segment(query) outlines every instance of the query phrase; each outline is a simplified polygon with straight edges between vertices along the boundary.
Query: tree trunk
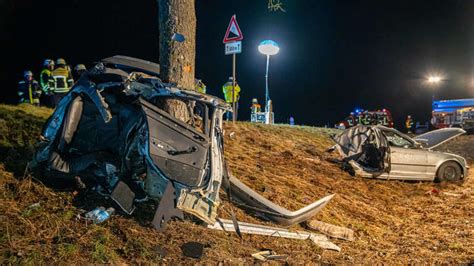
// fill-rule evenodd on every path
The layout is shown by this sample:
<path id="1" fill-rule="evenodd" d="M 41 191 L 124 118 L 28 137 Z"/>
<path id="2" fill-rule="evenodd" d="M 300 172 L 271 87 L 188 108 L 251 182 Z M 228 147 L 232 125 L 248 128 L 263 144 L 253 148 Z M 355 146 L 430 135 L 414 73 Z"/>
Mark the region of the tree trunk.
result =
<path id="1" fill-rule="evenodd" d="M 161 79 L 165 82 L 175 83 L 178 87 L 190 90 L 194 90 L 195 56 L 196 24 L 195 4 L 194 0 L 158 0 L 159 28 L 159 53 L 160 73 Z M 164 99 L 162 108 L 169 113 L 182 121 L 189 122 L 191 119 L 186 103 L 179 99 Z M 178 33 L 184 35 L 185 41 L 180 43 L 172 40 L 173 33 Z"/>

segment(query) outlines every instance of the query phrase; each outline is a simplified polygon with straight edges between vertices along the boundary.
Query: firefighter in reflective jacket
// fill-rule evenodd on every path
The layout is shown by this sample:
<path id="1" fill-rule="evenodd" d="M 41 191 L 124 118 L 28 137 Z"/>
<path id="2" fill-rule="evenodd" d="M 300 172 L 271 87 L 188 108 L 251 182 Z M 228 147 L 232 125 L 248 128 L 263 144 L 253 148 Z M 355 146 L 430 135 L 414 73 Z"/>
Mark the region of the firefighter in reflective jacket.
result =
<path id="1" fill-rule="evenodd" d="M 355 116 L 354 112 L 351 112 L 349 116 L 346 120 L 349 127 L 353 127 L 356 123 L 356 120 L 354 114 Z"/>
<path id="2" fill-rule="evenodd" d="M 206 94 L 206 85 L 201 81 L 203 80 L 195 79 L 195 90 L 203 94 Z"/>
<path id="3" fill-rule="evenodd" d="M 45 106 L 51 107 L 53 106 L 53 102 L 52 95 L 54 88 L 54 82 L 52 79 L 52 72 L 54 69 L 54 61 L 50 59 L 46 59 L 43 64 L 43 69 L 40 74 L 40 84 L 42 92 L 41 103 L 43 105 L 47 105 Z"/>
<path id="4" fill-rule="evenodd" d="M 56 62 L 56 67 L 52 73 L 52 80 L 54 83 L 54 105 L 56 106 L 61 99 L 68 93 L 72 86 L 74 82 L 70 69 L 66 64 L 66 60 L 59 58 Z"/>
<path id="5" fill-rule="evenodd" d="M 251 114 L 255 114 L 256 113 L 261 112 L 261 106 L 258 102 L 257 98 L 253 98 L 252 100 L 252 104 L 250 110 L 251 108 Z"/>
<path id="6" fill-rule="evenodd" d="M 24 72 L 24 80 L 20 81 L 18 85 L 18 89 L 19 103 L 27 103 L 39 106 L 40 104 L 41 89 L 37 81 L 33 79 L 33 75 L 31 71 L 30 72 L 29 70 Z"/>
<path id="7" fill-rule="evenodd" d="M 235 101 L 236 108 L 235 113 L 235 118 L 237 121 L 238 113 L 238 102 L 240 97 L 240 93 L 241 89 L 237 83 L 235 81 L 234 97 L 232 97 L 233 91 L 233 77 L 229 77 L 228 82 L 225 83 L 222 87 L 225 99 L 226 102 L 232 105 Z M 227 120 L 229 120 L 233 119 L 232 114 L 231 112 L 227 112 Z"/>
<path id="8" fill-rule="evenodd" d="M 407 131 L 407 133 L 412 133 L 412 129 L 414 124 L 413 119 L 412 120 L 411 115 L 408 115 L 406 121 L 405 120 L 405 124 Z"/>

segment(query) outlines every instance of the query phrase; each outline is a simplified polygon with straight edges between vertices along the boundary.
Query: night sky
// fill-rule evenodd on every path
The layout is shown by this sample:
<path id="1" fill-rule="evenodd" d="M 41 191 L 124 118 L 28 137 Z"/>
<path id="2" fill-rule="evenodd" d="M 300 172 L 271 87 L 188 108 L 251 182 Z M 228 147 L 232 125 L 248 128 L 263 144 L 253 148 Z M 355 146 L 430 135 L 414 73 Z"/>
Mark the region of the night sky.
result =
<path id="1" fill-rule="evenodd" d="M 221 86 L 231 74 L 231 56 L 225 56 L 222 42 L 230 17 L 235 13 L 244 35 L 243 52 L 237 56 L 237 79 L 242 89 L 240 120 L 248 120 L 251 97 L 256 97 L 263 102 L 265 57 L 257 52 L 257 45 L 261 40 L 272 39 L 280 44 L 280 53 L 270 59 L 270 95 L 274 103 L 277 122 L 286 122 L 290 115 L 294 116 L 297 124 L 316 125 L 333 125 L 357 107 L 368 109 L 389 108 L 399 126 L 408 114 L 412 114 L 416 120 L 429 121 L 432 94 L 439 99 L 474 97 L 474 1 L 432 1 L 340 1 L 330 0 L 324 1 L 282 0 L 286 12 L 270 12 L 267 8 L 267 0 L 255 0 L 213 1 L 197 0 L 197 46 L 196 77 L 207 83 L 208 93 L 222 97 Z M 157 5 L 155 1 L 105 0 L 98 1 L 80 0 L 58 1 L 0 0 L 1 40 L 3 54 L 0 75 L 2 84 L 0 101 L 11 103 L 15 101 L 16 85 L 24 69 L 33 69 L 37 78 L 44 58 L 64 57 L 72 66 L 84 62 L 89 68 L 96 60 L 116 54 L 132 56 L 158 62 L 158 44 Z M 424 80 L 431 74 L 441 74 L 446 78 L 440 86 L 430 87 Z"/>

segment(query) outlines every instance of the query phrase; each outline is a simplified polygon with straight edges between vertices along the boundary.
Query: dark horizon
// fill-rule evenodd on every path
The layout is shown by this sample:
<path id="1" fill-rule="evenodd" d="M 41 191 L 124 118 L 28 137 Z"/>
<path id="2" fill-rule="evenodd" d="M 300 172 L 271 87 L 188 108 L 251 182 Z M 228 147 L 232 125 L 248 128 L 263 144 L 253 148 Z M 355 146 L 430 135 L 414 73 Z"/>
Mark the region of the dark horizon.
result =
<path id="1" fill-rule="evenodd" d="M 257 52 L 257 44 L 264 39 L 272 39 L 280 44 L 280 53 L 270 59 L 270 95 L 274 103 L 276 122 L 285 123 L 290 115 L 294 116 L 297 124 L 332 126 L 357 107 L 367 109 L 387 108 L 393 113 L 397 125 L 401 125 L 409 113 L 418 121 L 428 121 L 430 117 L 432 94 L 438 99 L 465 98 L 474 97 L 474 56 L 473 52 L 474 14 L 474 1 L 398 1 L 394 2 L 364 1 L 356 3 L 352 1 L 282 1 L 286 12 L 272 12 L 267 9 L 267 0 L 254 1 L 212 1 L 196 1 L 197 26 L 196 77 L 204 81 L 210 94 L 222 97 L 221 86 L 231 74 L 231 56 L 225 56 L 222 40 L 230 18 L 234 13 L 244 34 L 243 53 L 237 56 L 237 79 L 242 89 L 239 120 L 249 120 L 250 100 L 255 97 L 263 102 L 265 57 Z M 88 0 L 38 2 L 31 0 L 18 1 L 2 1 L 1 42 L 6 45 L 1 80 L 4 86 L 0 102 L 14 103 L 17 83 L 25 69 L 33 70 L 37 79 L 43 59 L 63 57 L 72 65 L 83 63 L 90 67 L 94 61 L 116 54 L 131 56 L 158 62 L 158 14 L 156 1 L 102 1 L 98 3 Z M 429 87 L 425 80 L 429 74 L 441 74 L 446 78 L 438 88 Z"/>

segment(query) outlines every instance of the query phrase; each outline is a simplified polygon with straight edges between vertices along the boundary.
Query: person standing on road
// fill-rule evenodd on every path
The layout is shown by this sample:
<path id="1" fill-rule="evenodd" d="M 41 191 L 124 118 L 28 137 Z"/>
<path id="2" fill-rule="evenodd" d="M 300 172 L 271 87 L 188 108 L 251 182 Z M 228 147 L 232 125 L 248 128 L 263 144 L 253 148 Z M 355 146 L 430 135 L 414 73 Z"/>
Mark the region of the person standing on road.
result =
<path id="1" fill-rule="evenodd" d="M 232 112 L 227 112 L 226 116 L 226 120 L 229 121 L 229 120 L 233 120 L 233 119 L 235 115 L 235 120 L 237 120 L 238 114 L 238 103 L 240 96 L 241 87 L 235 82 L 234 96 L 233 93 L 233 77 L 229 77 L 228 81 L 222 87 L 225 99 L 225 101 L 231 105 L 235 102 L 235 106 L 236 106 L 235 110 L 235 114 L 232 114 Z"/>
<path id="2" fill-rule="evenodd" d="M 406 121 L 405 120 L 405 125 L 407 132 L 411 134 L 412 133 L 412 129 L 414 124 L 413 118 L 412 120 L 411 115 L 408 115 Z"/>
<path id="3" fill-rule="evenodd" d="M 40 100 L 42 105 L 49 106 L 47 107 L 52 107 L 53 105 L 53 101 L 52 96 L 54 88 L 54 82 L 52 82 L 52 72 L 54 69 L 54 65 L 55 67 L 54 61 L 50 59 L 46 59 L 43 64 L 43 69 L 40 74 L 40 84 L 42 92 L 42 95 Z"/>
<path id="4" fill-rule="evenodd" d="M 54 83 L 54 97 L 53 95 L 54 106 L 56 106 L 59 102 L 69 91 L 74 83 L 74 81 L 70 69 L 67 65 L 65 59 L 59 58 L 56 62 L 56 67 L 52 73 L 52 80 Z"/>
<path id="5" fill-rule="evenodd" d="M 37 81 L 33 79 L 33 74 L 31 71 L 27 70 L 28 71 L 24 71 L 24 76 L 23 74 L 24 79 L 20 81 L 18 85 L 18 89 L 19 103 L 27 103 L 39 106 L 40 104 L 41 89 Z"/>

